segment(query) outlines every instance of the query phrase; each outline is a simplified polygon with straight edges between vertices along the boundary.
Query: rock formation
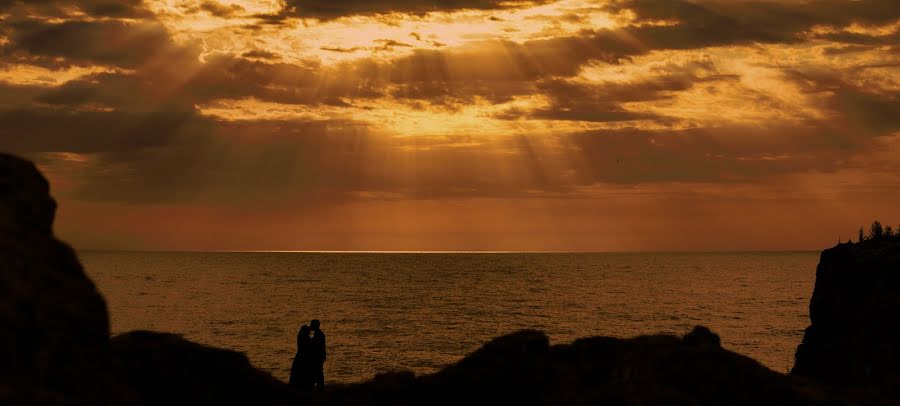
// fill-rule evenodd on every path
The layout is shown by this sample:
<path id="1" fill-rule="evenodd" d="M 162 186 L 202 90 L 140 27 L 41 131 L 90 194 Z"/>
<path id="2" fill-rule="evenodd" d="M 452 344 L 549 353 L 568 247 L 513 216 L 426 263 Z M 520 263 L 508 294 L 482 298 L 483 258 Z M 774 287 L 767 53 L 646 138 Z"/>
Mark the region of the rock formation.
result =
<path id="1" fill-rule="evenodd" d="M 79 404 L 90 405 L 123 404 L 133 400 L 127 387 L 120 384 L 109 349 L 109 323 L 105 302 L 83 270 L 72 249 L 52 236 L 52 225 L 57 203 L 49 196 L 49 184 L 32 164 L 12 156 L 0 154 L 0 404 Z"/>
<path id="2" fill-rule="evenodd" d="M 198 404 L 275 405 L 298 404 L 297 396 L 282 382 L 265 372 L 255 369 L 244 354 L 232 351 L 208 347 L 188 341 L 176 335 L 143 331 L 137 331 L 116 336 L 112 340 L 113 355 L 120 363 L 124 378 L 148 405 Z"/>
<path id="3" fill-rule="evenodd" d="M 317 400 L 326 405 L 371 405 L 382 404 L 405 405 L 513 404 L 518 405 L 591 405 L 598 404 L 665 405 L 677 404 L 708 405 L 778 405 L 833 404 L 816 389 L 804 386 L 784 375 L 769 370 L 752 359 L 721 349 L 718 336 L 699 326 L 683 338 L 666 335 L 646 336 L 627 339 L 600 337 L 580 339 L 571 344 L 550 346 L 547 336 L 537 331 L 523 331 L 496 339 L 461 361 L 435 374 L 416 378 L 408 373 L 382 375 L 369 382 L 340 388 Z"/>
<path id="4" fill-rule="evenodd" d="M 900 390 L 900 240 L 894 239 L 866 240 L 856 244 L 842 244 L 822 252 L 816 275 L 816 283 L 810 305 L 811 324 L 807 329 L 802 343 L 798 348 L 792 375 L 804 376 L 832 386 L 862 388 L 868 387 L 891 392 L 887 394 L 900 399 Z"/>
<path id="5" fill-rule="evenodd" d="M 118 336 L 111 343 L 109 321 L 105 301 L 83 270 L 74 252 L 69 246 L 55 238 L 52 231 L 56 205 L 49 193 L 49 183 L 31 163 L 10 155 L 0 154 L 0 405 L 103 405 L 238 404 L 296 404 L 296 399 L 284 383 L 252 367 L 244 355 L 191 343 L 174 335 L 144 332 L 136 332 Z"/>

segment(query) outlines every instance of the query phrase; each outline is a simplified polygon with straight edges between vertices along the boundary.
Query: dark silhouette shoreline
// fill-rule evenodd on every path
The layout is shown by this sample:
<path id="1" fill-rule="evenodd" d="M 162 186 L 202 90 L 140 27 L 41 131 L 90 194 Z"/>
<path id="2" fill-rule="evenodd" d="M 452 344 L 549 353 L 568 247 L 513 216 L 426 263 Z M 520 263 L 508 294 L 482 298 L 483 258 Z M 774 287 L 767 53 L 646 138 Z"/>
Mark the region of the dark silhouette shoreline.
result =
<path id="1" fill-rule="evenodd" d="M 550 345 L 548 336 L 538 331 L 520 331 L 491 340 L 480 349 L 436 373 L 417 376 L 410 372 L 385 373 L 361 383 L 328 386 L 324 393 L 304 393 L 252 366 L 244 354 L 193 343 L 173 334 L 137 331 L 111 337 L 105 300 L 83 270 L 73 250 L 51 233 L 57 203 L 49 196 L 49 184 L 32 163 L 0 153 L 0 332 L 0 360 L 9 360 L 0 370 L 0 404 L 75 405 L 259 404 L 271 405 L 308 404 L 344 405 L 559 404 L 785 404 L 900 404 L 900 328 L 896 316 L 900 307 L 900 236 L 873 225 L 869 237 L 857 243 L 843 243 L 822 252 L 810 312 L 811 324 L 797 353 L 797 363 L 790 375 L 774 372 L 750 358 L 721 348 L 718 335 L 700 325 L 684 336 L 652 335 L 629 338 L 591 337 L 560 345 Z"/>

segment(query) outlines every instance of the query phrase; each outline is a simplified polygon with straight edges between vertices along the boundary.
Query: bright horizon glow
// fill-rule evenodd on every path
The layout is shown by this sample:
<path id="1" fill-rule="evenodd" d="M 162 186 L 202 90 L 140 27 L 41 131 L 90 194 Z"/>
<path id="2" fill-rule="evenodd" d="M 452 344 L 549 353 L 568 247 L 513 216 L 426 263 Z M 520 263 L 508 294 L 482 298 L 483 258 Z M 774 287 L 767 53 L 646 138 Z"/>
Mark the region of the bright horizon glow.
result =
<path id="1" fill-rule="evenodd" d="M 739 251 L 681 251 L 677 250 L 669 251 L 493 251 L 489 250 L 461 251 L 411 251 L 395 250 L 373 251 L 357 250 L 359 251 L 321 250 L 209 250 L 202 251 L 141 250 L 90 249 L 80 249 L 79 252 L 104 253 L 214 253 L 231 254 L 252 253 L 317 254 L 752 254 L 757 253 L 761 254 L 770 253 L 817 253 L 819 250 L 783 250 Z"/>

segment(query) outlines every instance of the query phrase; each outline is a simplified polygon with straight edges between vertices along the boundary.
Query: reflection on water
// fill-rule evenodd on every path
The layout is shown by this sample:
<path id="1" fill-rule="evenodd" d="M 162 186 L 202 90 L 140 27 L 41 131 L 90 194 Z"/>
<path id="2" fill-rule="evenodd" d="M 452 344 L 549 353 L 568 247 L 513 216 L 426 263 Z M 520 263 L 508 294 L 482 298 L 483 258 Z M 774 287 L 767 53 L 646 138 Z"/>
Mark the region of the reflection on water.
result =
<path id="1" fill-rule="evenodd" d="M 793 353 L 808 322 L 807 308 L 814 282 L 817 253 L 613 254 L 499 254 L 429 253 L 410 254 L 286 253 L 130 253 L 84 252 L 80 255 L 87 271 L 107 298 L 114 332 L 145 329 L 178 333 L 196 342 L 244 351 L 255 365 L 286 381 L 290 371 L 298 326 L 315 317 L 321 319 L 330 342 L 326 376 L 332 383 L 367 379 L 378 372 L 403 369 L 429 373 L 473 351 L 490 338 L 526 327 L 545 330 L 556 343 L 591 335 L 628 336 L 660 332 L 683 334 L 696 324 L 705 324 L 722 336 L 723 346 L 750 356 L 783 373 L 793 364 Z"/>

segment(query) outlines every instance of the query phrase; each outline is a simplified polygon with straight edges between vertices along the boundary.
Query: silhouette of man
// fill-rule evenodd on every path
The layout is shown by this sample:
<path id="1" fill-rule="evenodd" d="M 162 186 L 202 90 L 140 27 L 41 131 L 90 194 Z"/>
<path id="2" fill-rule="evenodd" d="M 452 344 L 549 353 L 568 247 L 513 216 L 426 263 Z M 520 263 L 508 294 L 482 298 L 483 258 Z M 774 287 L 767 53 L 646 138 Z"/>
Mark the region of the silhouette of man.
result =
<path id="1" fill-rule="evenodd" d="M 326 360 L 326 343 L 325 334 L 320 330 L 320 321 L 316 319 L 311 321 L 310 328 L 313 333 L 310 343 L 310 347 L 312 360 L 312 375 L 315 386 L 315 390 L 320 392 L 324 390 L 324 363 Z"/>

